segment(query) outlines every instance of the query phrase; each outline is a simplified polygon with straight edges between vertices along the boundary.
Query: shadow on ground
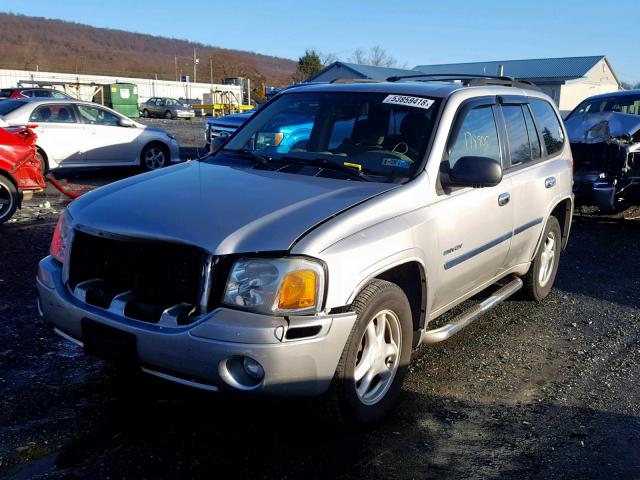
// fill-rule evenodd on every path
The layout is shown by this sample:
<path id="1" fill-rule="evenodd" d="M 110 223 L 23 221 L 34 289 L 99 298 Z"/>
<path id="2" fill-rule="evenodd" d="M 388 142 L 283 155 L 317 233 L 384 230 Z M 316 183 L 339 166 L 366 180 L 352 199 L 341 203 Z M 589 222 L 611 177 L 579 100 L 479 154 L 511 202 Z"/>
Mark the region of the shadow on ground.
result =
<path id="1" fill-rule="evenodd" d="M 79 418 L 82 428 L 74 439 L 42 465 L 50 478 L 208 478 L 232 476 L 236 478 L 628 478 L 640 477 L 640 418 L 582 408 L 556 407 L 549 405 L 524 406 L 497 404 L 490 405 L 406 392 L 396 414 L 383 425 L 370 431 L 350 433 L 337 430 L 321 416 L 313 402 L 271 399 L 267 401 L 235 397 L 223 397 L 171 388 L 147 379 L 134 383 L 113 376 L 105 385 L 111 392 L 110 400 L 95 408 L 85 408 Z M 552 441 L 544 445 L 538 441 L 541 435 Z M 14 478 L 25 478 L 18 472 Z"/>

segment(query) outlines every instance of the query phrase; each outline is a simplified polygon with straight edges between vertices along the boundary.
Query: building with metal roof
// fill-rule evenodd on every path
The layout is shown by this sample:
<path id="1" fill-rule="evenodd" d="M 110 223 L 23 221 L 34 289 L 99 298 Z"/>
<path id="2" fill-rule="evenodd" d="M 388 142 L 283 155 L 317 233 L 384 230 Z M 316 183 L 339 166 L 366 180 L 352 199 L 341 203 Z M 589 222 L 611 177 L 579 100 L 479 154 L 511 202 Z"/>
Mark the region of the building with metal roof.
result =
<path id="1" fill-rule="evenodd" d="M 594 56 L 530 59 L 430 65 L 419 65 L 415 67 L 414 71 L 427 74 L 461 74 L 507 76 L 532 82 L 555 100 L 562 112 L 570 111 L 582 101 L 589 96 L 616 91 L 620 89 L 621 85 L 606 57 L 602 55 Z"/>
<path id="2" fill-rule="evenodd" d="M 308 78 L 307 81 L 320 82 L 328 82 L 340 79 L 360 79 L 379 80 L 381 81 L 393 76 L 412 75 L 417 74 L 414 70 L 355 64 L 338 61 L 327 66 L 316 74 Z"/>

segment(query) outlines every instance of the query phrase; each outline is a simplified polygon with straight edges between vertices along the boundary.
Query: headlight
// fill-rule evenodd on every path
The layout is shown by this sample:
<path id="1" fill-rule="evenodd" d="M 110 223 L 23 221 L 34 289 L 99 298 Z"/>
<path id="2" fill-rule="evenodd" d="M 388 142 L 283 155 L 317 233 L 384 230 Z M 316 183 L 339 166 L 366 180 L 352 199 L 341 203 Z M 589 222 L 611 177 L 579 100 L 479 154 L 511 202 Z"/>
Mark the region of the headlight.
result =
<path id="1" fill-rule="evenodd" d="M 50 254 L 57 260 L 62 263 L 64 263 L 69 249 L 72 235 L 72 226 L 71 228 L 72 219 L 67 209 L 63 210 L 58 219 L 54 232 L 50 248 Z"/>
<path id="2" fill-rule="evenodd" d="M 257 312 L 271 314 L 315 313 L 321 308 L 323 299 L 325 279 L 323 266 L 317 262 L 304 258 L 291 257 L 278 259 L 243 258 L 236 261 L 232 268 L 226 285 L 223 303 L 240 308 Z"/>
<path id="3" fill-rule="evenodd" d="M 257 134 L 256 140 L 256 144 L 258 148 L 277 146 L 280 144 L 284 137 L 284 133 L 269 133 L 261 132 Z"/>

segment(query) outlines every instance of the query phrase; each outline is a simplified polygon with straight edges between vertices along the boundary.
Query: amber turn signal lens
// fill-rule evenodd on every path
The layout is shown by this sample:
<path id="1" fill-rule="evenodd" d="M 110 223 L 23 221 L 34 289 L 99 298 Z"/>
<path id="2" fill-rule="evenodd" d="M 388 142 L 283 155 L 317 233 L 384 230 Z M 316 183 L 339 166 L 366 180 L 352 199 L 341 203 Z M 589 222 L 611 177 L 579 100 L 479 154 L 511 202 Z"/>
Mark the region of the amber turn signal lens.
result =
<path id="1" fill-rule="evenodd" d="M 312 307 L 316 304 L 317 274 L 311 270 L 300 270 L 287 273 L 282 282 L 279 295 L 278 309 L 300 309 Z"/>

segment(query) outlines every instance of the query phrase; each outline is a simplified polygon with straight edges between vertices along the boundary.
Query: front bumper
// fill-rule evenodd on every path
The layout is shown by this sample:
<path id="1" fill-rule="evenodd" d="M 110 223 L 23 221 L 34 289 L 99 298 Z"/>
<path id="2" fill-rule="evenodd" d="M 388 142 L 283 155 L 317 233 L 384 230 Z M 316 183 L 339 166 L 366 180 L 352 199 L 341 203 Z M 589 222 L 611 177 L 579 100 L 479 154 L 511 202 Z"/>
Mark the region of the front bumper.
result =
<path id="1" fill-rule="evenodd" d="M 193 111 L 175 111 L 174 113 L 175 117 L 180 118 L 194 118 L 195 116 L 195 112 Z"/>
<path id="2" fill-rule="evenodd" d="M 294 396 L 299 395 L 319 395 L 328 389 L 347 339 L 356 319 L 355 313 L 307 317 L 273 317 L 223 308 L 216 309 L 190 325 L 178 327 L 164 327 L 116 315 L 112 311 L 92 306 L 77 299 L 63 283 L 61 265 L 50 256 L 40 261 L 37 282 L 39 308 L 43 316 L 55 326 L 62 335 L 81 344 L 83 337 L 81 325 L 83 317 L 135 335 L 140 366 L 143 371 L 176 382 L 209 390 L 242 390 L 265 394 Z M 235 359 L 248 357 L 258 362 L 264 368 L 264 377 L 260 383 L 247 388 L 236 380 L 233 369 L 239 364 Z M 287 333 L 296 328 L 309 332 L 316 332 L 312 336 L 288 340 Z"/>

